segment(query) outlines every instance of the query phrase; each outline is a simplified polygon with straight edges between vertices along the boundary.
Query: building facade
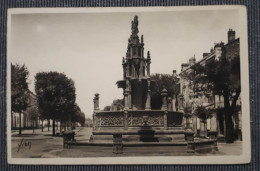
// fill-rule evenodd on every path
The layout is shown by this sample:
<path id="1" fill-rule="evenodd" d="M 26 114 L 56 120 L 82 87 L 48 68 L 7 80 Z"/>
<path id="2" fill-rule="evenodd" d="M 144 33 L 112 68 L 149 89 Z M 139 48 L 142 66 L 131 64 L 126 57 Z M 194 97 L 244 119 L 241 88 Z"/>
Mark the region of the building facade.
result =
<path id="1" fill-rule="evenodd" d="M 37 108 L 37 99 L 35 95 L 30 91 L 28 89 L 29 100 L 28 98 L 29 103 L 27 109 L 21 113 L 21 128 L 38 128 L 40 124 L 39 117 L 37 117 L 37 119 L 32 120 L 30 116 L 29 117 L 29 112 L 31 108 Z M 19 123 L 19 113 L 12 112 L 11 121 L 11 128 L 14 129 L 18 129 L 20 127 Z"/>
<path id="2" fill-rule="evenodd" d="M 180 80 L 180 91 L 178 107 L 180 111 L 184 111 L 186 107 L 191 108 L 192 115 L 189 122 L 194 131 L 198 135 L 204 135 L 211 131 L 216 131 L 220 139 L 225 137 L 225 117 L 222 111 L 213 113 L 212 118 L 206 120 L 206 124 L 201 122 L 201 120 L 193 114 L 195 110 L 198 106 L 203 106 L 209 109 L 220 109 L 224 108 L 224 100 L 223 96 L 216 95 L 209 91 L 206 92 L 194 91 L 195 84 L 183 75 L 190 75 L 190 77 L 194 77 L 192 74 L 191 66 L 195 64 L 199 64 L 204 67 L 206 63 L 211 60 L 219 60 L 222 56 L 225 50 L 225 55 L 228 60 L 236 58 L 240 58 L 240 39 L 235 37 L 235 31 L 229 28 L 228 35 L 228 42 L 225 44 L 222 42 L 215 44 L 213 49 L 212 47 L 209 53 L 203 53 L 201 60 L 197 61 L 196 60 L 195 56 L 190 58 L 188 63 L 183 63 L 181 67 Z M 241 117 L 241 99 L 239 96 L 237 103 L 238 110 L 233 117 L 234 128 L 236 133 L 236 138 L 241 139 L 241 130 L 242 126 Z"/>

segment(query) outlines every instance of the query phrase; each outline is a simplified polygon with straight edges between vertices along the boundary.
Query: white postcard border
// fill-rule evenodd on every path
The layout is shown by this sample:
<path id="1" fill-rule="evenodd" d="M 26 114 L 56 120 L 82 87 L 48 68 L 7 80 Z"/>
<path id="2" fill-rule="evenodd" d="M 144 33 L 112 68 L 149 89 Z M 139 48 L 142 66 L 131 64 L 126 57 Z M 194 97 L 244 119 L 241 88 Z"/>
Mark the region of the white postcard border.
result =
<path id="1" fill-rule="evenodd" d="M 220 5 L 216 6 L 196 6 L 166 7 L 118 7 L 74 8 L 22 8 L 8 9 L 7 38 L 7 102 L 7 148 L 8 164 L 32 164 L 37 165 L 42 164 L 65 165 L 87 165 L 92 164 L 96 165 L 103 164 L 176 164 L 241 164 L 250 162 L 251 158 L 250 126 L 249 88 L 249 78 L 248 55 L 247 25 L 247 14 L 246 7 L 241 5 Z M 243 134 L 242 149 L 242 154 L 238 156 L 234 155 L 230 156 L 225 155 L 211 156 L 165 156 L 149 157 L 145 156 L 141 157 L 96 157 L 74 158 L 13 158 L 11 155 L 11 94 L 10 87 L 11 89 L 10 64 L 10 53 L 8 47 L 10 47 L 10 40 L 11 18 L 12 14 L 22 14 L 45 13 L 96 13 L 119 12 L 145 12 L 168 11 L 190 11 L 194 10 L 239 10 L 241 24 L 240 22 L 242 33 L 240 40 L 241 83 L 242 111 L 242 130 Z"/>

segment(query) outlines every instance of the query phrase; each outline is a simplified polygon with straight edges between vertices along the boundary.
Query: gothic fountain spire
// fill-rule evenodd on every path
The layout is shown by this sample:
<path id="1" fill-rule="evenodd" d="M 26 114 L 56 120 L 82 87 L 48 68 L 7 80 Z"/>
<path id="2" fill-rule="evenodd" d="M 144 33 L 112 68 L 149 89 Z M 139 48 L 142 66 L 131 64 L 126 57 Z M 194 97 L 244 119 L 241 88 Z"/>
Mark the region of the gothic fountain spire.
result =
<path id="1" fill-rule="evenodd" d="M 130 39 L 131 43 L 135 43 L 133 44 L 139 43 L 139 39 L 138 34 L 139 33 L 138 26 L 138 16 L 136 16 L 135 16 L 133 21 L 132 19 L 131 26 L 131 33 L 132 33 L 130 37 Z"/>

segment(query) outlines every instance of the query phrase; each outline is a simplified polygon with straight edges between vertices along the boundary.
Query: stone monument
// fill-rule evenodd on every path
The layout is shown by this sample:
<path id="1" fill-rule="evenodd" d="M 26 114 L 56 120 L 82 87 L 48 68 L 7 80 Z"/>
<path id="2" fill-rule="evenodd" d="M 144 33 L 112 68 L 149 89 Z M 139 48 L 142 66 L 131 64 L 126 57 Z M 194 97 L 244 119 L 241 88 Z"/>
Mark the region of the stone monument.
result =
<path id="1" fill-rule="evenodd" d="M 161 93 L 162 101 L 162 105 L 160 110 L 155 110 L 151 109 L 151 92 L 153 88 L 154 81 L 150 79 L 150 70 L 151 58 L 149 50 L 145 59 L 144 54 L 144 39 L 142 35 L 139 41 L 138 31 L 138 18 L 136 15 L 131 23 L 131 34 L 128 43 L 126 55 L 122 60 L 123 72 L 123 79 L 118 81 L 117 82 L 118 88 L 123 88 L 123 105 L 121 104 L 122 100 L 115 100 L 110 110 L 100 110 L 99 105 L 99 94 L 96 93 L 93 100 L 94 104 L 93 121 L 93 131 L 88 142 L 80 141 L 63 141 L 68 147 L 77 145 L 86 146 L 112 146 L 113 153 L 118 154 L 123 153 L 125 147 L 141 147 L 146 148 L 153 146 L 157 146 L 159 151 L 161 150 L 160 146 L 168 147 L 164 150 L 171 149 L 177 151 L 177 153 L 185 151 L 195 153 L 197 146 L 199 150 L 210 149 L 217 148 L 215 139 L 201 139 L 195 140 L 193 130 L 189 127 L 184 127 L 182 123 L 183 121 L 183 112 L 180 112 L 173 110 L 176 109 L 172 102 L 172 98 L 168 96 L 167 90 L 163 89 Z M 152 154 L 156 148 L 152 148 L 151 150 Z M 181 147 L 187 148 L 186 150 Z"/>
<path id="2" fill-rule="evenodd" d="M 100 111 L 98 106 L 99 102 L 99 94 L 95 94 L 94 101 L 94 112 L 93 116 L 94 126 L 93 130 L 94 140 L 101 134 L 112 135 L 114 132 L 123 131 L 125 135 L 138 135 L 140 136 L 139 140 L 148 141 L 143 137 L 148 137 L 152 140 L 159 141 L 155 138 L 153 138 L 149 135 L 145 136 L 144 133 L 153 132 L 154 136 L 159 132 L 159 134 L 168 134 L 167 130 L 171 131 L 176 130 L 183 133 L 182 121 L 183 113 L 172 110 L 172 98 L 167 98 L 167 90 L 165 89 L 161 92 L 162 100 L 162 105 L 161 110 L 151 110 L 151 91 L 154 83 L 150 77 L 150 68 L 151 60 L 150 51 L 147 51 L 146 58 L 144 51 L 144 41 L 143 34 L 139 40 L 138 31 L 138 18 L 136 15 L 131 23 L 131 34 L 128 40 L 126 55 L 122 60 L 123 72 L 123 80 L 117 81 L 118 88 L 123 88 L 123 95 L 124 105 L 123 110 L 113 111 Z"/>

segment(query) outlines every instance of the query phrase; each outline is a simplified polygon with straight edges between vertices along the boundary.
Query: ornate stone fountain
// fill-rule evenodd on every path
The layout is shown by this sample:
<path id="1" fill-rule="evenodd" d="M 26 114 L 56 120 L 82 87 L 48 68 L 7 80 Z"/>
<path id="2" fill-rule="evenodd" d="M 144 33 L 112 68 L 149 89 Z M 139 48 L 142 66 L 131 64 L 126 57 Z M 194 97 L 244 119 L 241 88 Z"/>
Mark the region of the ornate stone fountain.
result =
<path id="1" fill-rule="evenodd" d="M 96 94 L 94 98 L 94 112 L 93 116 L 94 126 L 93 131 L 94 139 L 98 139 L 98 135 L 105 134 L 111 134 L 121 131 L 124 135 L 126 141 L 128 135 L 138 135 L 135 140 L 148 141 L 148 139 L 143 137 L 150 137 L 150 141 L 158 141 L 167 139 L 167 138 L 161 138 L 163 134 L 173 133 L 174 132 L 182 134 L 184 133 L 184 129 L 182 126 L 183 113 L 172 110 L 172 102 L 171 98 L 167 98 L 167 90 L 165 89 L 161 92 L 162 100 L 162 105 L 161 110 L 151 110 L 151 90 L 154 83 L 150 76 L 150 69 L 151 59 L 149 50 L 145 59 L 144 55 L 144 44 L 143 35 L 141 36 L 141 40 L 139 40 L 138 31 L 138 18 L 136 15 L 132 23 L 131 31 L 132 30 L 130 38 L 128 39 L 128 43 L 126 55 L 122 60 L 123 72 L 123 79 L 117 82 L 118 87 L 123 89 L 124 101 L 124 108 L 120 111 L 99 111 L 99 94 Z M 148 132 L 152 133 L 155 138 L 151 138 Z M 168 138 L 169 142 L 173 138 Z"/>
<path id="2" fill-rule="evenodd" d="M 138 30 L 138 17 L 135 15 L 131 28 L 132 32 L 128 42 L 126 57 L 122 59 L 123 73 L 123 80 L 117 81 L 118 87 L 123 89 L 124 101 L 123 110 L 111 111 L 101 111 L 99 108 L 99 94 L 95 94 L 94 100 L 93 129 L 90 141 L 85 143 L 70 143 L 73 145 L 77 144 L 82 145 L 112 145 L 114 153 L 123 153 L 123 146 L 162 146 L 187 146 L 187 152 L 194 152 L 194 132 L 190 129 L 185 129 L 182 124 L 183 118 L 183 113 L 181 112 L 173 111 L 172 100 L 169 96 L 167 99 L 167 90 L 163 89 L 161 93 L 162 101 L 161 110 L 151 110 L 151 92 L 154 83 L 150 76 L 150 69 L 151 59 L 149 50 L 145 59 L 144 55 L 144 41 L 142 35 L 139 41 Z"/>

